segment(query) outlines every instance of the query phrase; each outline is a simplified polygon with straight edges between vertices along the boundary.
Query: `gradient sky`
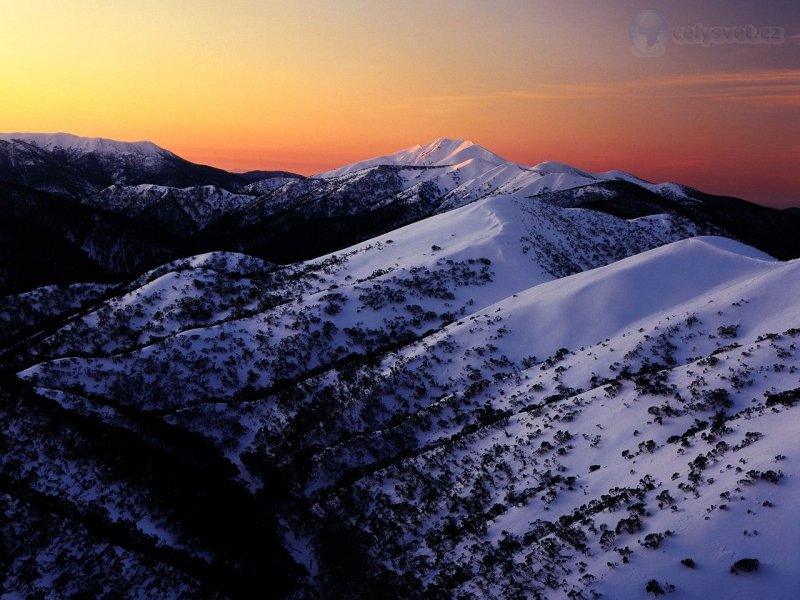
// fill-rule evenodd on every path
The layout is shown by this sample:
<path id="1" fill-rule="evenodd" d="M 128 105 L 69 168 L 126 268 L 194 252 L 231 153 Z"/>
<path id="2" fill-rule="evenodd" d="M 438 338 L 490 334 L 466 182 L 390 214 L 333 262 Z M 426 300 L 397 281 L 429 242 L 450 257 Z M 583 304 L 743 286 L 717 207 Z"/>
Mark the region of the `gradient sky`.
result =
<path id="1" fill-rule="evenodd" d="M 772 205 L 800 205 L 800 3 L 796 0 L 325 0 L 135 0 L 0 0 L 0 131 L 64 132 L 126 140 L 149 139 L 189 159 L 232 169 L 286 169 L 309 174 L 444 136 L 469 139 L 524 165 L 553 159 L 591 170 L 625 169 L 648 179 L 680 181 L 711 192 L 734 195 Z M 783 43 L 692 45 L 674 43 L 674 30 L 699 23 L 708 26 L 783 27 Z M 656 10 L 670 27 L 664 56 L 644 58 L 632 53 L 629 25 L 642 10 Z"/>

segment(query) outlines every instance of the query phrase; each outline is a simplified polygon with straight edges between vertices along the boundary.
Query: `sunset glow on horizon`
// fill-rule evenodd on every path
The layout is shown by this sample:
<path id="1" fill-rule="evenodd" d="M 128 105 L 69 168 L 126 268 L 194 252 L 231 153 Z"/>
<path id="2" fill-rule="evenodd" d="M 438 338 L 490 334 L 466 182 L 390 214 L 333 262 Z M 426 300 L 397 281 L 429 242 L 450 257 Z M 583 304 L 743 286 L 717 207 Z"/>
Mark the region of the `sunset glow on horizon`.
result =
<path id="1" fill-rule="evenodd" d="M 774 206 L 800 205 L 800 4 L 791 0 L 693 2 L 616 0 L 458 0 L 389 2 L 373 0 L 228 1 L 146 0 L 135 2 L 88 0 L 67 3 L 33 0 L 24 3 L 0 0 L 0 132 L 62 132 L 132 141 L 148 139 L 188 159 L 229 169 L 286 170 L 310 174 L 443 137 L 469 139 L 508 159 L 530 165 L 553 159 L 595 172 L 621 168 L 653 181 L 674 180 L 714 193 L 737 196 Z M 637 56 L 632 22 L 644 10 L 656 12 L 667 26 L 663 55 Z M 780 39 L 687 40 L 685 34 L 698 25 L 780 32 Z"/>

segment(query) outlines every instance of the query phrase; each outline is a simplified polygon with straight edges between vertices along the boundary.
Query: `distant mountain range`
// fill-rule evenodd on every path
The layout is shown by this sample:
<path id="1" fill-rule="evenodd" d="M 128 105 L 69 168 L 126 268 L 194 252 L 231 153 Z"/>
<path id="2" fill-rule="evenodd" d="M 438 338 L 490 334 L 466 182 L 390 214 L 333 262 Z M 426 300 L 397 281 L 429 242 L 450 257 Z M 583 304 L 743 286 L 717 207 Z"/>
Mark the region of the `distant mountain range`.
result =
<path id="1" fill-rule="evenodd" d="M 318 256 L 410 223 L 489 197 L 535 198 L 561 208 L 584 208 L 628 219 L 665 214 L 693 223 L 698 232 L 731 236 L 782 259 L 800 255 L 797 221 L 788 214 L 731 198 L 717 197 L 674 183 L 653 184 L 621 171 L 592 174 L 560 163 L 542 163 L 533 167 L 520 166 L 468 141 L 443 139 L 308 178 L 284 172 L 258 171 L 236 174 L 189 162 L 149 142 L 128 143 L 62 134 L 1 134 L 0 143 L 0 207 L 7 236 L 24 236 L 29 247 L 52 248 L 56 256 L 25 267 L 26 251 L 19 255 L 19 244 L 0 243 L 0 252 L 7 257 L 0 268 L 0 290 L 21 290 L 32 285 L 73 281 L 73 277 L 106 280 L 132 276 L 167 259 L 214 250 L 245 252 L 281 264 Z M 111 222 L 127 231 L 101 239 L 91 234 L 93 223 L 105 231 Z M 69 209 L 59 199 L 82 205 L 82 209 Z"/>
<path id="2" fill-rule="evenodd" d="M 212 167 L 192 163 L 150 142 L 120 142 L 99 138 L 84 138 L 65 133 L 51 134 L 34 134 L 12 133 L 0 135 L 0 180 L 17 184 L 75 199 L 82 199 L 112 185 L 130 185 L 149 184 L 176 187 L 184 187 L 210 185 L 233 191 L 251 182 L 276 176 L 300 177 L 286 172 L 260 172 L 232 173 Z"/>

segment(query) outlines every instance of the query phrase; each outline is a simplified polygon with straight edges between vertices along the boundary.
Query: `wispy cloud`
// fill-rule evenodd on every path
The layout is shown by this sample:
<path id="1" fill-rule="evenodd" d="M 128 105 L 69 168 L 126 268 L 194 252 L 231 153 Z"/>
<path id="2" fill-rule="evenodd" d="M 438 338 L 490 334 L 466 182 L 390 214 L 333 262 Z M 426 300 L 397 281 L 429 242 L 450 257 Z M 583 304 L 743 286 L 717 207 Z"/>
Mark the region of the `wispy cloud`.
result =
<path id="1" fill-rule="evenodd" d="M 420 109 L 432 112 L 449 112 L 471 107 L 479 107 L 505 100 L 564 101 L 595 99 L 641 99 L 692 98 L 710 101 L 727 101 L 752 105 L 778 107 L 800 107 L 800 69 L 794 70 L 760 71 L 736 73 L 713 73 L 672 75 L 631 81 L 599 83 L 544 83 L 530 89 L 516 90 L 470 95 L 431 96 L 406 99 L 397 103 L 397 107 Z"/>

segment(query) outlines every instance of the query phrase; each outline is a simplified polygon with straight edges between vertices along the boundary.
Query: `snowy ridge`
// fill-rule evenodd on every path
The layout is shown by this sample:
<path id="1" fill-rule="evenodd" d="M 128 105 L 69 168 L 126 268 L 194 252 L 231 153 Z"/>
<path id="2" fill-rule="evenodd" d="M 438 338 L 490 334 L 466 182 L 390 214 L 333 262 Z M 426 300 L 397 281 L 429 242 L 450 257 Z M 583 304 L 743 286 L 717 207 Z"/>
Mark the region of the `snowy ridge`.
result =
<path id="1" fill-rule="evenodd" d="M 730 211 L 719 208 L 720 200 L 678 184 L 654 184 L 620 171 L 593 174 L 558 162 L 544 162 L 529 168 L 509 161 L 469 141 L 444 138 L 389 155 L 356 163 L 313 178 L 281 176 L 253 182 L 258 172 L 238 175 L 190 163 L 168 153 L 159 154 L 146 145 L 141 154 L 132 153 L 135 145 L 56 134 L 31 134 L 28 139 L 37 140 L 41 148 L 28 142 L 0 140 L 0 180 L 67 196 L 91 207 L 120 214 L 138 225 L 142 220 L 156 224 L 165 234 L 191 240 L 183 254 L 223 250 L 249 252 L 271 262 L 283 263 L 309 259 L 408 224 L 488 198 L 509 197 L 516 201 L 533 198 L 563 207 L 580 207 L 632 218 L 664 214 L 693 222 L 692 232 L 734 237 L 785 257 L 795 255 L 784 247 L 794 245 L 792 224 L 766 213 L 756 214 L 745 205 L 729 202 Z M 108 153 L 56 150 L 63 148 L 109 149 Z M 23 134 L 5 134 L 14 140 Z M 311 243 L 303 243 L 302 236 L 309 236 Z M 212 185 L 218 192 L 204 192 Z"/>
<path id="2" fill-rule="evenodd" d="M 415 302 L 430 314 L 465 314 L 496 302 L 539 283 L 600 266 L 690 235 L 687 225 L 667 217 L 657 221 L 630 222 L 605 214 L 577 209 L 562 209 L 541 203 L 502 197 L 492 197 L 418 222 L 336 253 L 274 273 L 270 277 L 291 277 L 296 270 L 315 272 L 315 277 L 305 277 L 302 287 L 310 297 L 281 306 L 280 312 L 298 310 L 303 303 L 311 302 L 321 311 L 320 298 L 336 286 L 338 295 L 353 302 L 366 293 L 364 281 L 390 291 L 415 279 L 437 281 L 441 295 L 419 297 Z M 105 339 L 104 328 L 99 328 L 96 314 L 66 329 L 64 340 L 47 342 L 57 346 L 65 343 L 74 350 L 94 343 L 99 349 L 120 351 L 131 339 Z M 149 286 L 147 292 L 135 289 L 108 307 L 121 316 L 123 307 L 135 304 L 141 312 L 145 298 L 164 296 L 171 303 L 180 303 L 185 296 L 198 293 L 183 287 L 193 285 L 193 274 L 180 268 L 183 285 Z M 259 335 L 277 315 L 257 312 L 235 326 L 237 337 Z M 136 335 L 136 344 L 143 344 L 155 338 L 150 327 L 159 327 L 151 318 L 127 322 L 123 328 Z M 348 319 L 353 323 L 340 322 L 340 327 L 355 325 L 364 319 L 359 312 L 345 311 L 339 320 Z M 492 285 L 479 284 L 478 274 L 491 269 Z M 319 265 L 336 264 L 334 278 L 319 272 Z M 180 261 L 155 270 L 159 277 L 167 275 L 170 269 L 186 262 Z M 396 316 L 412 320 L 416 310 L 403 307 Z M 205 293 L 202 299 L 215 305 L 226 300 Z M 237 386 L 219 386 L 219 394 L 234 394 Z M 461 271 L 470 285 L 463 288 L 458 283 Z M 293 295 L 277 286 L 270 294 Z M 230 335 L 227 325 L 212 335 Z M 195 258 L 189 264 L 204 264 L 202 258 Z M 172 286 L 184 291 L 177 295 Z"/>
<path id="3" fill-rule="evenodd" d="M 781 263 L 758 251 L 725 238 L 697 237 L 676 242 L 641 253 L 613 264 L 538 285 L 519 293 L 515 299 L 506 299 L 485 309 L 485 317 L 498 310 L 507 315 L 506 324 L 513 332 L 524 332 L 515 349 L 509 342 L 506 353 L 513 359 L 520 360 L 526 355 L 549 356 L 562 347 L 585 346 L 622 333 L 667 312 L 682 313 L 686 302 L 697 303 L 696 299 L 736 285 L 743 281 L 750 282 L 761 275 L 779 270 Z M 464 335 L 454 326 L 452 336 Z"/>
<path id="4" fill-rule="evenodd" d="M 66 133 L 6 133 L 0 135 L 0 140 L 10 141 L 17 140 L 25 142 L 47 151 L 58 151 L 85 154 L 93 153 L 104 154 L 116 154 L 120 155 L 131 154 L 149 157 L 176 156 L 170 152 L 148 141 L 132 142 L 124 142 L 101 138 L 94 138 L 82 137 Z"/>
<path id="5" fill-rule="evenodd" d="M 462 177 L 464 181 L 496 179 L 496 184 L 490 191 L 494 193 L 509 193 L 509 190 L 530 195 L 546 192 L 567 190 L 600 181 L 626 181 L 655 192 L 668 189 L 673 196 L 683 198 L 685 194 L 682 187 L 671 183 L 654 184 L 622 171 L 611 171 L 593 174 L 559 162 L 542 162 L 530 168 L 508 161 L 472 142 L 458 139 L 440 138 L 426 145 L 417 145 L 392 154 L 354 163 L 316 176 L 320 178 L 338 177 L 378 166 L 437 167 L 453 167 L 455 171 L 465 170 Z M 481 197 L 477 191 L 464 184 L 468 191 L 461 196 Z M 503 176 L 495 172 L 500 166 Z"/>
<path id="6" fill-rule="evenodd" d="M 112 185 L 156 184 L 177 187 L 212 185 L 235 191 L 250 182 L 241 176 L 207 166 L 194 164 L 150 142 L 123 142 L 102 138 L 86 138 L 64 133 L 0 133 L 0 179 L 35 189 L 79 200 Z"/>

